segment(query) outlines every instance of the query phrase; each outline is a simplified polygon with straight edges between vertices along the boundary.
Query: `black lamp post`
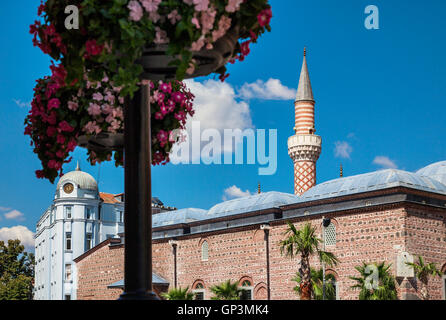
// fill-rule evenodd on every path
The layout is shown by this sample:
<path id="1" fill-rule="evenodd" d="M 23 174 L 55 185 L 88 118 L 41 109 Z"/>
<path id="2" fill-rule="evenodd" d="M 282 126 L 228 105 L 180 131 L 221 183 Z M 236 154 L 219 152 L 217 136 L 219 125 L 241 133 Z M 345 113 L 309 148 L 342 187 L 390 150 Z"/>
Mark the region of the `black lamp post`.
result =
<path id="1" fill-rule="evenodd" d="M 124 112 L 124 157 L 125 179 L 125 248 L 124 293 L 120 296 L 120 300 L 159 300 L 153 291 L 152 284 L 152 225 L 151 190 L 151 146 L 150 107 L 150 86 L 143 83 L 131 101 L 127 100 Z"/>

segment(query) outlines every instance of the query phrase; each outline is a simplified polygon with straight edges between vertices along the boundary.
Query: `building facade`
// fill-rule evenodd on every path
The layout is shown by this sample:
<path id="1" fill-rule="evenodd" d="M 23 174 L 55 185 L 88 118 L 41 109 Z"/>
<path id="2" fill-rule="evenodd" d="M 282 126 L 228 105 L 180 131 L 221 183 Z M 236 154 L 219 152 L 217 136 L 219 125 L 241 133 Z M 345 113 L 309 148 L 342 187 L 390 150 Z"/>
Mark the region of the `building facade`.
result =
<path id="1" fill-rule="evenodd" d="M 335 267 L 326 270 L 335 277 L 336 295 L 338 299 L 358 299 L 359 291 L 351 288 L 354 282 L 350 277 L 359 275 L 355 267 L 366 263 L 385 262 L 391 265 L 391 272 L 396 278 L 399 299 L 420 299 L 420 283 L 405 263 L 420 256 L 446 271 L 446 161 L 432 164 L 416 172 L 390 169 L 336 179 L 316 185 L 316 163 L 321 151 L 321 138 L 315 134 L 314 115 L 314 101 L 305 54 L 295 106 L 295 133 L 288 141 L 289 154 L 294 164 L 294 194 L 267 192 L 223 202 L 209 209 L 182 209 L 153 215 L 153 270 L 164 286 L 156 291 L 179 287 L 192 289 L 198 299 L 210 299 L 212 295 L 210 288 L 227 280 L 237 281 L 251 299 L 299 299 L 294 289 L 297 283 L 293 280 L 299 268 L 299 257 L 290 260 L 281 253 L 279 245 L 290 222 L 298 228 L 309 221 L 316 229 L 318 237 L 324 239 L 326 250 L 334 253 L 341 262 Z M 122 292 L 115 284 L 123 282 L 125 235 L 120 234 L 120 238 L 103 242 L 76 259 L 78 299 L 117 299 Z M 430 278 L 429 291 L 432 299 L 446 299 L 446 278 Z M 319 260 L 313 256 L 310 265 L 315 268 L 320 268 Z M 329 227 L 323 228 L 322 221 L 330 217 Z"/>

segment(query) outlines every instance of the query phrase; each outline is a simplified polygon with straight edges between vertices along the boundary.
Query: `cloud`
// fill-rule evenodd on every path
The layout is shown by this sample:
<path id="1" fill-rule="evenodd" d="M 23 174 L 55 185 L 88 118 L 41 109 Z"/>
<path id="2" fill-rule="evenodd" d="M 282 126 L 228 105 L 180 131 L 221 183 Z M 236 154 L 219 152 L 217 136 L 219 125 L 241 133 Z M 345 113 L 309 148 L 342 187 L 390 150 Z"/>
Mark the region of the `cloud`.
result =
<path id="1" fill-rule="evenodd" d="M 19 99 L 20 100 L 13 99 L 13 100 L 19 107 L 24 108 L 29 108 L 31 107 L 31 103 L 29 102 L 23 102 Z"/>
<path id="2" fill-rule="evenodd" d="M 5 228 L 0 228 L 0 241 L 4 241 L 6 242 L 9 240 L 14 240 L 19 239 L 24 246 L 25 246 L 25 250 L 29 252 L 34 252 L 34 233 L 30 231 L 27 227 L 19 225 L 20 226 L 15 226 L 10 228 L 4 227 Z"/>
<path id="3" fill-rule="evenodd" d="M 394 161 L 385 156 L 376 156 L 373 161 L 373 164 L 375 164 L 380 166 L 384 168 L 396 169 L 398 167 Z"/>
<path id="4" fill-rule="evenodd" d="M 335 142 L 335 150 L 334 148 L 335 157 L 347 159 L 350 159 L 350 156 L 353 151 L 353 149 L 348 142 L 344 141 L 339 141 Z"/>
<path id="5" fill-rule="evenodd" d="M 4 217 L 9 220 L 14 220 L 21 221 L 25 220 L 24 215 L 23 213 L 17 210 L 13 210 L 9 212 L 4 214 Z"/>
<path id="6" fill-rule="evenodd" d="M 195 96 L 194 103 L 194 107 L 195 113 L 193 117 L 189 117 L 187 121 L 186 130 L 190 141 L 192 141 L 192 122 L 199 122 L 200 130 L 200 135 L 203 130 L 210 129 L 217 130 L 223 138 L 224 129 L 237 129 L 244 130 L 253 127 L 249 104 L 243 101 L 237 101 L 236 94 L 234 88 L 227 82 L 216 81 L 211 79 L 203 82 L 198 82 L 194 80 L 185 80 L 188 87 Z M 179 162 L 183 160 L 183 155 L 178 155 L 179 145 L 177 144 L 172 148 L 171 159 L 175 162 Z M 202 145 L 199 150 L 192 148 L 191 153 L 191 159 L 199 159 Z M 226 151 L 222 146 L 222 150 L 216 150 L 219 155 Z"/>
<path id="7" fill-rule="evenodd" d="M 0 211 L 7 211 L 12 209 L 8 207 L 1 207 L 0 205 Z"/>
<path id="8" fill-rule="evenodd" d="M 251 99 L 276 100 L 291 100 L 295 98 L 296 93 L 297 89 L 292 89 L 282 85 L 281 80 L 271 78 L 265 82 L 260 79 L 253 83 L 246 83 L 239 89 L 238 93 L 238 97 L 248 100 Z"/>
<path id="9" fill-rule="evenodd" d="M 252 195 L 252 194 L 249 190 L 243 191 L 238 187 L 234 185 L 224 190 L 224 194 L 223 199 L 225 201 L 229 199 L 239 198 L 246 197 Z"/>

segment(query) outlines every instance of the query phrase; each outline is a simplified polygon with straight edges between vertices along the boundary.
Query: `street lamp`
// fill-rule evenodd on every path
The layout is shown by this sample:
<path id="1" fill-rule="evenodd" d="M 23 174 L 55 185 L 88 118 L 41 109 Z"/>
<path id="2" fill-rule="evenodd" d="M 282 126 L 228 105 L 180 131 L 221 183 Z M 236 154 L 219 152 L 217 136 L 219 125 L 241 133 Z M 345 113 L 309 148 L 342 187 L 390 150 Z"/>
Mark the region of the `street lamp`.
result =
<path id="1" fill-rule="evenodd" d="M 323 230 L 322 234 L 323 242 L 323 250 L 325 253 L 325 232 L 326 228 L 330 225 L 332 219 L 323 217 L 323 223 L 322 221 Z M 322 261 L 323 279 L 323 300 L 325 300 L 326 285 L 325 274 L 325 263 L 326 262 Z"/>

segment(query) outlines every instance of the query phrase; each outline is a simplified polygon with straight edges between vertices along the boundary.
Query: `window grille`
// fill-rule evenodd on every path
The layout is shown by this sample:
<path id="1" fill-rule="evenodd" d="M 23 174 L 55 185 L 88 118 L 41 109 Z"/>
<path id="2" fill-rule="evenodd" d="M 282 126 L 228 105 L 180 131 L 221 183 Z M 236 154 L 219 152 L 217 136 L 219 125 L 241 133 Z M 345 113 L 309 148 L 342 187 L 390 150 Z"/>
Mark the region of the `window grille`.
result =
<path id="1" fill-rule="evenodd" d="M 329 226 L 325 228 L 325 245 L 330 246 L 336 245 L 336 228 L 334 224 L 332 223 L 331 222 Z"/>
<path id="2" fill-rule="evenodd" d="M 206 241 L 205 240 L 202 244 L 202 261 L 207 261 L 209 256 L 209 252 L 207 251 L 209 251 L 208 242 Z"/>

